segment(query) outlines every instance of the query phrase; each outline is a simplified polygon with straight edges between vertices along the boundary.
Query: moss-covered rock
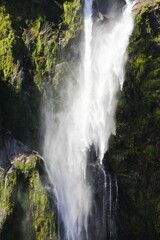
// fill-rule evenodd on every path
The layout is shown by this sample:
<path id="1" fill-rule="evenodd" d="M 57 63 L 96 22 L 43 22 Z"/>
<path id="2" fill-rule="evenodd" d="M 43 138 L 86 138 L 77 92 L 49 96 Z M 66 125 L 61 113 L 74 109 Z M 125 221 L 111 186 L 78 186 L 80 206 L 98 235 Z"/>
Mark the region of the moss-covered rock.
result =
<path id="1" fill-rule="evenodd" d="M 44 187 L 48 188 L 47 187 L 47 177 L 43 163 L 41 159 L 35 155 L 23 155 L 16 156 L 12 163 L 12 167 L 6 172 L 0 168 L 0 176 L 0 239 L 5 240 L 17 239 L 21 240 L 34 239 L 38 240 L 51 239 L 56 239 L 55 222 L 55 216 L 52 201 Z"/>
<path id="2" fill-rule="evenodd" d="M 13 205 L 13 204 L 10 200 L 12 192 L 17 180 L 15 172 L 9 172 L 8 175 L 8 181 L 6 182 L 5 176 L 5 172 L 3 168 L 0 168 L 0 231 L 1 231 L 6 218 L 7 218 L 7 214 L 8 216 L 11 212 Z"/>
<path id="3" fill-rule="evenodd" d="M 160 150 L 159 128 L 160 112 L 159 107 L 160 67 L 160 1 L 146 1 L 139 0 L 134 7 L 135 17 L 135 29 L 129 45 L 129 60 L 127 66 L 126 80 L 117 111 L 117 136 L 111 139 L 109 151 L 106 155 L 106 166 L 117 175 L 119 186 L 119 210 L 118 214 L 119 230 L 119 239 L 129 240 L 156 240 L 160 238 L 160 215 L 159 192 L 160 181 L 159 158 Z M 23 0 L 2 0 L 0 6 L 0 130 L 4 131 L 10 129 L 15 137 L 35 148 L 38 141 L 39 120 L 39 107 L 42 94 L 50 83 L 53 87 L 55 104 L 58 109 L 60 99 L 58 90 L 63 87 L 68 72 L 72 73 L 71 82 L 75 79 L 73 70 L 76 50 L 74 44 L 82 30 L 82 5 L 80 0 L 67 1 Z M 30 240 L 34 239 L 39 240 L 55 239 L 55 218 L 52 203 L 46 191 L 46 176 L 42 170 L 42 161 L 34 155 L 22 155 L 15 158 L 11 169 L 7 173 L 0 167 L 0 239 L 5 240 Z M 104 1 L 93 1 L 103 6 Z"/>
<path id="4" fill-rule="evenodd" d="M 113 137 L 110 142 L 110 149 L 106 157 L 106 163 L 113 172 L 118 176 L 119 182 L 119 233 L 120 239 L 126 240 L 130 239 L 160 239 L 160 232 L 158 226 L 160 225 L 159 199 L 160 184 L 159 177 L 160 172 L 159 167 L 160 141 L 159 134 L 160 130 L 159 125 L 159 117 L 160 101 L 159 97 L 160 81 L 160 60 L 159 56 L 160 48 L 160 5 L 159 1 L 153 1 L 139 9 L 140 14 L 136 16 L 135 23 L 135 28 L 130 41 L 129 49 L 129 57 L 127 66 L 126 79 L 118 107 L 117 116 L 117 136 Z"/>
<path id="5" fill-rule="evenodd" d="M 61 25 L 60 23 L 60 27 L 64 36 L 62 40 L 62 44 L 65 46 L 71 38 L 75 38 L 78 33 L 79 36 L 80 30 L 81 32 L 83 26 L 82 13 L 82 9 L 81 0 L 74 0 L 70 2 L 69 1 L 65 1 L 63 5 L 64 10 L 63 21 Z"/>
<path id="6" fill-rule="evenodd" d="M 60 64 L 65 61 L 65 54 L 67 46 L 71 46 L 74 40 L 79 35 L 82 28 L 82 6 L 81 2 L 76 0 L 70 1 L 55 1 L 35 0 L 29 1 L 25 0 L 21 1 L 17 0 L 11 1 L 2 0 L 0 6 L 0 93 L 0 131 L 11 130 L 15 137 L 33 148 L 38 148 L 38 143 L 40 123 L 40 112 L 41 98 L 50 83 L 56 93 L 61 80 L 56 73 L 56 63 Z"/>

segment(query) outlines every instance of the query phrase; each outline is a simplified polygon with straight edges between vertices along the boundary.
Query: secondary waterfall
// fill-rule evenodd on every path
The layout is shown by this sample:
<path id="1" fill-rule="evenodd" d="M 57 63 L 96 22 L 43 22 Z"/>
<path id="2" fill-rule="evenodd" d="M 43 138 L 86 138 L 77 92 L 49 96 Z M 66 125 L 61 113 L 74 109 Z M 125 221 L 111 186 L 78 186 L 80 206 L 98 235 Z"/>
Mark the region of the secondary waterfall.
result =
<path id="1" fill-rule="evenodd" d="M 126 51 L 128 44 L 130 35 L 133 29 L 133 18 L 131 13 L 132 5 L 129 0 L 126 0 L 126 5 L 117 13 L 112 6 L 106 17 L 99 13 L 99 17 L 92 18 L 92 0 L 85 0 L 84 5 L 84 30 L 85 34 L 84 43 L 84 52 L 80 70 L 75 83 L 68 81 L 67 92 L 64 100 L 63 95 L 61 101 L 66 103 L 64 110 L 59 111 L 55 111 L 50 98 L 46 112 L 46 128 L 44 146 L 44 156 L 46 160 L 51 180 L 54 186 L 54 191 L 59 219 L 59 230 L 61 227 L 58 238 L 60 240 L 84 240 L 88 239 L 93 240 L 107 239 L 112 239 L 112 234 L 111 226 L 114 219 L 113 209 L 116 209 L 118 189 L 116 176 L 112 176 L 104 170 L 103 163 L 103 157 L 108 148 L 109 137 L 116 132 L 115 125 L 115 114 L 117 103 L 117 94 L 122 88 L 124 80 L 124 70 L 127 59 Z M 103 232 L 99 238 L 92 236 L 91 229 L 96 232 L 94 228 L 100 228 L 97 234 Z M 115 195 L 115 202 L 113 205 L 113 195 Z M 96 187 L 100 188 L 97 191 Z M 100 182 L 100 185 L 96 185 Z"/>

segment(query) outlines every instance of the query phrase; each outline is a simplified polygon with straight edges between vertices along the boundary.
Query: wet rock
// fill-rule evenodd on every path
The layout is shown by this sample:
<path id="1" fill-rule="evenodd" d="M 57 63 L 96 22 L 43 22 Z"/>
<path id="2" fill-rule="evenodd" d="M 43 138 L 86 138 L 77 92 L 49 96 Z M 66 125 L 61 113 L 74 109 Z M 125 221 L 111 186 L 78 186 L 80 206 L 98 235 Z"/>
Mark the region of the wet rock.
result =
<path id="1" fill-rule="evenodd" d="M 48 183 L 48 179 L 45 167 L 42 161 L 39 157 L 34 154 L 22 154 L 14 155 L 12 162 L 12 166 L 7 170 L 0 167 L 0 240 L 11 240 L 10 235 L 14 239 L 27 240 L 44 239 L 48 240 L 51 239 L 55 240 L 55 217 L 52 200 L 52 197 L 48 195 L 47 190 L 50 189 L 47 185 Z"/>

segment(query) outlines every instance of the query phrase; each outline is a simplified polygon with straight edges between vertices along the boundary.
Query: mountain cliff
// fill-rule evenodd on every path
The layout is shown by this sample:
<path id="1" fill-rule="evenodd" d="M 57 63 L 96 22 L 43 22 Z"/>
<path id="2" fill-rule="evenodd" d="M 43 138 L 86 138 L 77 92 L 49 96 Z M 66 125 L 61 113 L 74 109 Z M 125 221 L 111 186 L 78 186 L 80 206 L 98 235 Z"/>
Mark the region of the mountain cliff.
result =
<path id="1" fill-rule="evenodd" d="M 126 79 L 123 90 L 119 98 L 117 114 L 117 134 L 110 139 L 110 147 L 105 156 L 105 166 L 109 171 L 117 176 L 119 189 L 119 201 L 117 218 L 118 234 L 120 240 L 148 240 L 155 240 L 160 239 L 160 206 L 159 202 L 160 170 L 159 158 L 160 154 L 159 124 L 160 116 L 159 104 L 160 70 L 160 1 L 139 0 L 132 9 L 135 16 L 135 27 L 128 50 L 129 56 L 126 71 Z M 46 98 L 48 86 L 53 87 L 55 106 L 59 105 L 59 88 L 64 84 L 66 73 L 71 72 L 74 78 L 73 66 L 76 58 L 79 58 L 79 40 L 83 35 L 82 4 L 81 0 L 63 1 L 50 0 L 10 1 L 2 0 L 0 4 L 0 136 L 0 151 L 7 156 L 10 149 L 6 150 L 4 139 L 6 132 L 10 131 L 14 137 L 33 149 L 40 150 L 40 126 L 44 124 L 39 121 L 44 118 L 41 114 L 41 101 Z M 8 164 L 1 161 L 0 176 L 0 239 L 4 240 L 19 239 L 34 239 L 38 240 L 56 239 L 56 210 L 50 192 L 51 186 L 47 184 L 48 178 L 43 161 L 34 153 L 23 148 L 21 152 L 16 153 Z M 101 13 L 107 18 L 107 13 L 102 12 L 103 1 L 97 0 L 95 4 L 95 8 L 99 7 Z M 123 6 L 124 2 L 122 0 L 119 5 Z"/>
<path id="2" fill-rule="evenodd" d="M 160 118 L 160 101 L 159 97 L 160 85 L 160 54 L 160 1 L 139 1 L 134 8 L 134 12 L 136 16 L 135 21 L 135 28 L 132 36 L 130 40 L 129 50 L 129 56 L 126 73 L 126 79 L 118 106 L 117 115 L 117 132 L 116 136 L 111 138 L 109 151 L 106 155 L 106 163 L 112 172 L 117 174 L 119 181 L 119 232 L 120 239 L 160 239 L 160 220 L 159 189 L 160 181 L 159 177 L 160 171 L 159 159 L 160 153 L 160 141 L 159 134 L 160 130 L 159 126 Z"/>

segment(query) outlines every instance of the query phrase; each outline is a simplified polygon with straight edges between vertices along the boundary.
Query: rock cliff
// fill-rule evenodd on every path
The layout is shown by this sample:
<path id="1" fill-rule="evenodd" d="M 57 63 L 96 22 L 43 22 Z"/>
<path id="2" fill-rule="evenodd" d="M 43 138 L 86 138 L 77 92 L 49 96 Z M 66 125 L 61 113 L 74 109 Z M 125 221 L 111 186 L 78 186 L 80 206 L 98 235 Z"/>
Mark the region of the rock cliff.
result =
<path id="1" fill-rule="evenodd" d="M 0 137 L 0 240 L 39 240 L 56 239 L 56 212 L 50 192 L 50 187 L 43 161 L 30 148 L 39 149 L 40 107 L 42 99 L 46 97 L 47 85 L 52 86 L 56 107 L 59 103 L 59 88 L 63 86 L 66 74 L 70 72 L 74 78 L 73 67 L 75 59 L 79 57 L 79 48 L 77 44 L 83 28 L 82 13 L 82 2 L 78 0 L 67 1 L 61 0 L 13 0 L 2 0 L 0 4 L 0 135 L 5 137 Z M 159 165 L 160 147 L 159 130 L 160 112 L 159 108 L 160 70 L 160 0 L 138 0 L 133 8 L 135 19 L 135 29 L 131 38 L 129 48 L 129 57 L 127 65 L 126 80 L 119 101 L 117 113 L 117 135 L 111 138 L 109 151 L 105 156 L 105 165 L 110 172 L 117 175 L 119 190 L 118 218 L 117 220 L 119 240 L 155 240 L 160 239 L 160 214 L 159 191 L 160 181 L 159 177 L 160 171 Z M 107 13 L 102 11 L 104 1 L 95 0 L 95 6 L 104 17 L 108 17 Z M 118 3 L 123 6 L 124 1 Z M 13 139 L 10 134 L 10 130 L 13 134 Z"/>
<path id="2" fill-rule="evenodd" d="M 159 179 L 160 169 L 159 161 L 160 151 L 159 125 L 160 117 L 160 101 L 159 97 L 160 85 L 160 8 L 160 1 L 138 1 L 134 8 L 134 12 L 136 16 L 135 21 L 135 28 L 130 41 L 129 49 L 129 57 L 127 65 L 126 79 L 118 106 L 117 117 L 117 135 L 111 138 L 109 151 L 106 155 L 106 162 L 109 168 L 118 176 L 119 184 L 119 219 L 118 219 L 120 239 L 126 240 L 131 239 L 160 239 L 160 220 L 159 189 L 160 183 Z"/>

